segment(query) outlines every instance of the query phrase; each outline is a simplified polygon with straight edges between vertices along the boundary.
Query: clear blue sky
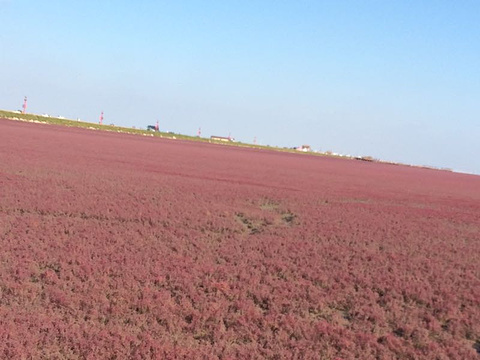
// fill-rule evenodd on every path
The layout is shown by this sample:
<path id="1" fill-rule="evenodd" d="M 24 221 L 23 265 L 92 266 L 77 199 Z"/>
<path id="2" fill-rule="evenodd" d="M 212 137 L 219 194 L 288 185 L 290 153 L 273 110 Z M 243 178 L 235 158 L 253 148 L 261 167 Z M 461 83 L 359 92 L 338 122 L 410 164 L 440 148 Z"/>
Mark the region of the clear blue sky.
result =
<path id="1" fill-rule="evenodd" d="M 290 147 L 308 143 L 315 149 L 354 155 L 368 155 L 387 160 L 449 168 L 480 174 L 480 1 L 405 0 L 391 1 L 306 1 L 302 0 L 186 1 L 0 0 L 0 109 L 20 109 L 25 95 L 29 98 L 29 111 L 97 122 L 103 109 L 106 123 L 142 127 L 159 120 L 161 129 L 194 135 L 200 126 L 203 136 L 232 134 L 238 141 L 253 142 L 255 135 L 259 143 Z"/>

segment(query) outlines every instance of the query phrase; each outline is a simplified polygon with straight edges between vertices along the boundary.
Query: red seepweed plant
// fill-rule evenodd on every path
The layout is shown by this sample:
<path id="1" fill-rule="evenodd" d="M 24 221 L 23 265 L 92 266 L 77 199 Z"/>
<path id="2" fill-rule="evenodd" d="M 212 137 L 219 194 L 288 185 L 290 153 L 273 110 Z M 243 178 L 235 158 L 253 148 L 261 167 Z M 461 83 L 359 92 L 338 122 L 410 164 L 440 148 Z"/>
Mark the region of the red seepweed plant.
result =
<path id="1" fill-rule="evenodd" d="M 480 246 L 480 177 L 411 167 L 230 147 L 0 120 L 0 358 L 171 359 L 179 358 L 206 359 L 356 359 L 477 359 L 480 346 L 480 268 L 478 257 Z"/>

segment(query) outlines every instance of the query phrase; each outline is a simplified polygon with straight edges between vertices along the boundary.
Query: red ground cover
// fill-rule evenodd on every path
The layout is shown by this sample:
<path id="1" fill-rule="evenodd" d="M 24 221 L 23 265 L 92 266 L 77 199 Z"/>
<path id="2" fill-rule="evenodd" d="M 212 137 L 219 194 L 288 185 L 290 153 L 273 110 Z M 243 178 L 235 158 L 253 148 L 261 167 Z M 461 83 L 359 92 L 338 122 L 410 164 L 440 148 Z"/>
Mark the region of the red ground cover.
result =
<path id="1" fill-rule="evenodd" d="M 480 359 L 480 177 L 418 168 L 266 151 L 0 120 L 0 358 L 97 359 L 238 359 Z"/>

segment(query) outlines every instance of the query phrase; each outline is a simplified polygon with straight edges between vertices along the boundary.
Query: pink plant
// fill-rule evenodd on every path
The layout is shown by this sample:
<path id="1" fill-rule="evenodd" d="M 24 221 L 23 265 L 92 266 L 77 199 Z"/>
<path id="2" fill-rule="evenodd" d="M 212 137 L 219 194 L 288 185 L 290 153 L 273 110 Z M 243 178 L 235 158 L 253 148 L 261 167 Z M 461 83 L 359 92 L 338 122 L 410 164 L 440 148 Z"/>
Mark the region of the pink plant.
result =
<path id="1" fill-rule="evenodd" d="M 478 176 L 383 164 L 151 138 L 0 120 L 0 358 L 258 359 L 313 358 L 348 360 L 358 358 L 477 359 L 480 339 L 480 288 L 478 255 L 480 248 L 480 180 Z"/>

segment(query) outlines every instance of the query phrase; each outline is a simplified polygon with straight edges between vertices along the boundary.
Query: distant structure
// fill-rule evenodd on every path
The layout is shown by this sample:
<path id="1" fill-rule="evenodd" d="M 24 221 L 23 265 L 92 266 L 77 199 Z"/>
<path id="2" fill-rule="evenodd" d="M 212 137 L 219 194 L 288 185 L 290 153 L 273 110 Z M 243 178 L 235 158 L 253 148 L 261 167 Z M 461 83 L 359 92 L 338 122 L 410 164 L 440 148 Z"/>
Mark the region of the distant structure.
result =
<path id="1" fill-rule="evenodd" d="M 230 136 L 227 137 L 217 136 L 212 135 L 210 138 L 212 140 L 226 142 L 233 142 L 236 140 Z"/>
<path id="2" fill-rule="evenodd" d="M 102 110 L 99 120 L 99 124 L 102 125 L 103 123 L 104 116 L 104 112 Z"/>
<path id="3" fill-rule="evenodd" d="M 295 149 L 295 150 L 305 152 L 311 152 L 311 148 L 310 145 L 302 145 L 296 148 Z"/>
<path id="4" fill-rule="evenodd" d="M 201 137 L 201 127 L 199 127 L 197 133 L 197 137 Z"/>
<path id="5" fill-rule="evenodd" d="M 369 162 L 373 162 L 376 161 L 373 157 L 369 156 L 358 156 L 354 158 L 357 160 L 365 161 Z"/>
<path id="6" fill-rule="evenodd" d="M 25 95 L 23 104 L 22 109 L 22 114 L 26 114 L 27 104 L 27 95 L 26 97 Z"/>
<path id="7" fill-rule="evenodd" d="M 155 131 L 157 131 L 158 133 L 159 129 L 159 122 L 157 119 L 155 127 Z"/>
<path id="8" fill-rule="evenodd" d="M 254 145 L 257 145 L 257 138 L 255 135 L 253 142 Z"/>

